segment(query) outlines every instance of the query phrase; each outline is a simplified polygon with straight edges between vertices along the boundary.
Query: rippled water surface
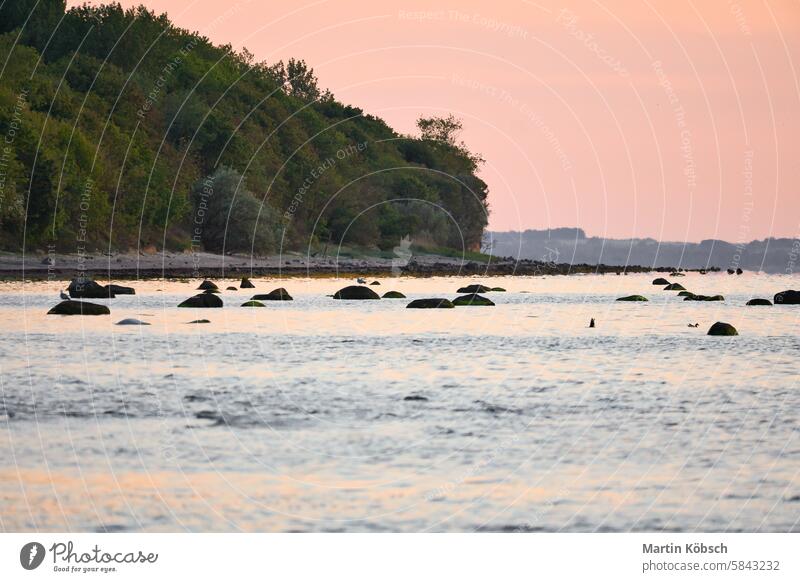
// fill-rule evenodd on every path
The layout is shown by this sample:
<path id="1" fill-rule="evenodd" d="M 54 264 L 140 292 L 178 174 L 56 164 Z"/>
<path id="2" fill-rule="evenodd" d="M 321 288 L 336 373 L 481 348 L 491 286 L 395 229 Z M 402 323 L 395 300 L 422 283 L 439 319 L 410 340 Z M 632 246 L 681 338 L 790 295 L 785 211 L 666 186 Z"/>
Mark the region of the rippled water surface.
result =
<path id="1" fill-rule="evenodd" d="M 799 348 L 800 306 L 744 307 L 746 300 L 800 286 L 798 277 L 689 275 L 679 281 L 695 293 L 726 295 L 725 303 L 690 303 L 649 283 L 654 276 L 592 276 L 486 279 L 508 292 L 488 294 L 497 306 L 408 311 L 405 300 L 342 302 L 325 296 L 351 282 L 331 279 L 254 280 L 260 293 L 284 286 L 296 299 L 254 310 L 238 307 L 253 290 L 225 291 L 223 309 L 176 309 L 199 282 L 135 281 L 137 295 L 108 300 L 112 316 L 84 317 L 46 316 L 64 282 L 0 283 L 0 530 L 146 531 L 624 531 L 631 530 L 792 531 L 800 529 Z M 400 290 L 410 297 L 455 297 L 457 287 L 473 281 L 454 278 L 408 279 L 383 280 L 379 291 Z M 704 335 L 714 321 L 728 321 L 740 330 L 737 338 Z M 647 294 L 649 303 L 616 303 L 616 296 Z M 126 316 L 149 321 L 148 327 L 115 326 Z M 187 321 L 207 317 L 211 324 L 189 325 Z M 223 289 L 236 281 L 217 281 Z"/>

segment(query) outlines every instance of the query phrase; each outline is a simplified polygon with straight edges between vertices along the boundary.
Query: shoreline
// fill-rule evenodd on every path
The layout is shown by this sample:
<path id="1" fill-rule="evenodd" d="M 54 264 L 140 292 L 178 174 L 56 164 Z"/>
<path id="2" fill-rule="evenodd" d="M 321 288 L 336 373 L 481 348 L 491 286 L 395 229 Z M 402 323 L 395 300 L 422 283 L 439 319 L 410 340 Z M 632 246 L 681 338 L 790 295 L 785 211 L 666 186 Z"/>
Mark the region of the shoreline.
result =
<path id="1" fill-rule="evenodd" d="M 342 274 L 379 277 L 396 276 L 426 277 L 443 276 L 531 276 L 585 274 L 668 273 L 677 270 L 672 267 L 649 267 L 638 265 L 620 266 L 558 263 L 502 258 L 484 262 L 434 255 L 416 255 L 408 259 L 390 259 L 374 257 L 313 257 L 296 253 L 264 257 L 253 257 L 242 255 L 219 255 L 208 253 L 182 253 L 166 252 L 151 254 L 72 255 L 14 254 L 9 253 L 0 255 L 0 280 L 68 280 L 81 277 L 126 280 L 198 278 L 237 278 L 242 276 L 309 277 L 336 277 Z M 688 272 L 700 269 L 682 269 Z"/>

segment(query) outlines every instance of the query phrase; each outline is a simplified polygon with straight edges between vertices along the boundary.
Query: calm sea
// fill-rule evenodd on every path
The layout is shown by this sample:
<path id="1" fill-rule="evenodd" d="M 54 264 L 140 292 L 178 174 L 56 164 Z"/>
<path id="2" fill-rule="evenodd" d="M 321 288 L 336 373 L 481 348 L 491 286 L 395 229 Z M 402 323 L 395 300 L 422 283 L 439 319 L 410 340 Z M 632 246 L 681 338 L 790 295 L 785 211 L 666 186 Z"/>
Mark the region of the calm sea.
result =
<path id="1" fill-rule="evenodd" d="M 454 297 L 460 285 L 479 281 L 508 290 L 487 294 L 497 306 L 431 310 L 405 310 L 406 300 L 339 302 L 327 296 L 352 280 L 253 279 L 258 289 L 223 292 L 224 309 L 188 310 L 175 308 L 200 282 L 133 282 L 138 294 L 109 300 L 112 316 L 84 317 L 47 316 L 65 282 L 0 283 L 0 531 L 795 531 L 800 529 L 800 358 L 800 306 L 744 307 L 746 300 L 800 286 L 798 277 L 692 274 L 677 280 L 696 293 L 725 295 L 725 303 L 690 303 L 649 283 L 653 276 L 384 279 L 378 291 L 399 290 L 409 297 Z M 284 286 L 296 299 L 251 309 L 238 307 L 255 292 L 263 293 Z M 740 336 L 710 338 L 705 332 L 714 321 L 732 322 Z M 649 303 L 616 303 L 614 298 L 636 292 L 650 297 Z M 113 325 L 128 316 L 151 322 L 146 328 Z M 206 317 L 211 324 L 187 324 Z M 221 289 L 237 282 L 218 280 Z"/>

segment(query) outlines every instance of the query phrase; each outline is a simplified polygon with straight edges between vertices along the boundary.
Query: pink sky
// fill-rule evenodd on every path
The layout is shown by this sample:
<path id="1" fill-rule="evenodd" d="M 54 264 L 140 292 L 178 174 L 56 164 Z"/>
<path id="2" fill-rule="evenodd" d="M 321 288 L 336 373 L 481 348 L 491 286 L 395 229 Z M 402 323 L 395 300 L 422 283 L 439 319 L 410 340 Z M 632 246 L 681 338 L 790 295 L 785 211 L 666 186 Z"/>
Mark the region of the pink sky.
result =
<path id="1" fill-rule="evenodd" d="M 261 61 L 303 57 L 338 98 L 383 118 L 399 132 L 414 132 L 417 116 L 454 113 L 464 120 L 463 140 L 487 160 L 481 174 L 491 187 L 492 230 L 581 226 L 591 235 L 697 241 L 708 237 L 739 241 L 775 236 L 800 237 L 800 69 L 800 3 L 789 1 L 652 2 L 647 0 L 591 2 L 434 0 L 391 3 L 348 0 L 295 2 L 244 0 L 135 0 L 122 5 L 144 4 L 157 12 L 167 12 L 175 23 L 237 48 L 245 46 Z"/>

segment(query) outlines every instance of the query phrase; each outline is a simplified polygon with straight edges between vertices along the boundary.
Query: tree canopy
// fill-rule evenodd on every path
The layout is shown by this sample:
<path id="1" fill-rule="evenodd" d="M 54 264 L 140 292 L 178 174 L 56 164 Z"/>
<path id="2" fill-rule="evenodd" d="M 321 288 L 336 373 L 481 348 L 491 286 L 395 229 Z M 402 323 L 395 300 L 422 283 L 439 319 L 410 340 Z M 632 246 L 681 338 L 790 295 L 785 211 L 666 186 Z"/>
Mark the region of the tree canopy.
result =
<path id="1" fill-rule="evenodd" d="M 420 245 L 476 248 L 487 222 L 487 185 L 476 174 L 480 160 L 455 140 L 462 123 L 453 117 L 420 121 L 421 137 L 400 135 L 380 119 L 336 100 L 330 92 L 319 88 L 315 71 L 299 58 L 273 64 L 258 62 L 246 49 L 239 52 L 173 25 L 167 18 L 142 7 L 126 10 L 115 4 L 66 9 L 63 0 L 18 0 L 0 5 L 0 87 L 0 247 L 7 250 L 55 248 L 58 252 L 75 252 L 77 247 L 124 250 L 146 244 L 176 250 L 198 245 L 207 250 L 274 252 L 281 242 L 290 249 L 330 243 L 388 249 L 407 236 Z M 196 231 L 203 186 L 211 181 L 217 199 L 207 201 L 199 242 Z"/>

